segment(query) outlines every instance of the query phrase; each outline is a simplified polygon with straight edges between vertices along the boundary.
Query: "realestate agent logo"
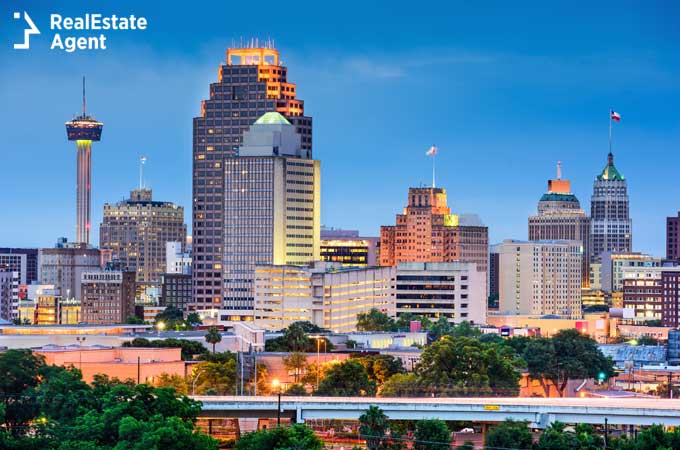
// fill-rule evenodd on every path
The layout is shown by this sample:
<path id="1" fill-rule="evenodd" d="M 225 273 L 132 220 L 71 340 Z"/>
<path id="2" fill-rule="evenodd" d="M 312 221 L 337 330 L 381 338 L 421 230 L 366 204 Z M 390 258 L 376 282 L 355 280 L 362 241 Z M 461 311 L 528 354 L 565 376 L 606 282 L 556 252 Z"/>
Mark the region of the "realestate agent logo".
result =
<path id="1" fill-rule="evenodd" d="M 21 49 L 21 50 L 30 48 L 30 35 L 35 34 L 40 34 L 40 32 L 28 14 L 24 10 L 23 17 L 29 27 L 29 28 L 24 29 L 24 43 L 14 43 L 14 49 Z M 21 12 L 14 12 L 12 17 L 16 20 L 21 20 Z"/>

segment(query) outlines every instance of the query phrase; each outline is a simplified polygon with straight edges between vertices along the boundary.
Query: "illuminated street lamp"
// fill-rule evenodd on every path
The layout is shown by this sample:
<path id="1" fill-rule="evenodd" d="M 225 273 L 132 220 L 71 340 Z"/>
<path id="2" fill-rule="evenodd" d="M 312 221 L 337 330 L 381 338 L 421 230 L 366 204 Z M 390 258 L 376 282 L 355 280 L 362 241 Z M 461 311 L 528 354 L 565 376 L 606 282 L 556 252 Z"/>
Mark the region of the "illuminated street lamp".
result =
<path id="1" fill-rule="evenodd" d="M 160 331 L 161 332 L 165 329 L 165 325 L 166 326 L 164 322 L 158 322 L 156 325 L 158 331 L 158 335 L 160 335 Z"/>
<path id="2" fill-rule="evenodd" d="M 280 427 L 281 421 L 281 385 L 278 379 L 274 379 L 272 382 L 272 388 L 276 390 L 278 390 L 278 396 L 277 415 L 277 427 Z"/>

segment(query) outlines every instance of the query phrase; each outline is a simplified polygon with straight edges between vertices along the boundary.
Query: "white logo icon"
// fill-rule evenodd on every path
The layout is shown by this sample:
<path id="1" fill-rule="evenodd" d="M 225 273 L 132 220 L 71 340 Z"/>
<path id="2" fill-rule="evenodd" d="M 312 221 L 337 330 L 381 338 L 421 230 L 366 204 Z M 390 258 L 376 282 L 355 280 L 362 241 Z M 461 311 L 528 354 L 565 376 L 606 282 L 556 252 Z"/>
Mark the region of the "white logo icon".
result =
<path id="1" fill-rule="evenodd" d="M 24 30 L 24 42 L 19 44 L 17 43 L 14 44 L 14 49 L 30 49 L 30 35 L 35 34 L 40 34 L 39 30 L 33 22 L 29 15 L 24 11 L 23 16 L 25 20 L 29 27 Z M 14 12 L 12 17 L 16 20 L 21 20 L 21 12 Z"/>

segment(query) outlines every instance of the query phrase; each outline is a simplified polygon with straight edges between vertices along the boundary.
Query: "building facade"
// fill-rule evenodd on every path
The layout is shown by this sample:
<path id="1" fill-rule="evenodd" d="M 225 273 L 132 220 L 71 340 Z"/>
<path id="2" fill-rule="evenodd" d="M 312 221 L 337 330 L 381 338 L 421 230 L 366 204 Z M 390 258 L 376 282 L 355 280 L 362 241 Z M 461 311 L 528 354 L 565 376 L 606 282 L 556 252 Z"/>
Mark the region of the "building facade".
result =
<path id="1" fill-rule="evenodd" d="M 192 247 L 191 243 L 179 242 L 180 241 L 166 242 L 166 256 L 165 273 L 172 274 L 180 274 L 191 275 L 192 259 Z"/>
<path id="2" fill-rule="evenodd" d="M 14 317 L 14 304 L 15 304 L 13 292 L 14 282 L 16 278 L 16 273 L 8 270 L 0 269 L 0 319 L 3 319 L 7 321 L 12 321 Z"/>
<path id="3" fill-rule="evenodd" d="M 627 192 L 627 182 L 622 174 L 615 168 L 613 154 L 609 152 L 607 164 L 600 175 L 595 179 L 591 201 L 591 255 L 592 260 L 598 260 L 603 252 L 628 253 L 632 252 L 632 223 L 629 213 L 629 200 Z"/>
<path id="4" fill-rule="evenodd" d="M 623 290 L 624 271 L 629 269 L 634 270 L 642 270 L 661 266 L 661 259 L 640 253 L 617 253 L 605 252 L 601 254 L 600 279 L 601 289 L 606 292 L 615 292 Z"/>
<path id="5" fill-rule="evenodd" d="M 254 324 L 268 330 L 280 330 L 297 321 L 309 321 L 323 328 L 336 332 L 356 331 L 357 321 L 357 314 L 377 309 L 394 318 L 394 295 L 395 267 L 344 268 L 338 263 L 318 262 L 309 267 L 282 265 L 258 265 L 255 272 L 255 283 Z"/>
<path id="6" fill-rule="evenodd" d="M 622 270 L 622 282 L 623 304 L 624 309 L 633 309 L 633 318 L 637 321 L 657 320 L 663 322 L 664 302 L 664 290 L 668 291 L 668 301 L 672 296 L 671 290 L 673 274 L 680 274 L 676 268 L 646 267 L 627 267 Z M 666 280 L 668 286 L 665 290 L 661 274 L 666 271 Z M 667 305 L 668 319 L 672 319 L 670 301 Z"/>
<path id="7" fill-rule="evenodd" d="M 341 263 L 344 267 L 361 267 L 374 266 L 378 265 L 379 237 L 360 237 L 358 230 L 352 230 L 332 229 L 321 227 L 320 257 L 321 261 Z"/>
<path id="8" fill-rule="evenodd" d="M 543 240 L 569 240 L 580 241 L 583 246 L 583 255 L 590 255 L 590 219 L 581 208 L 578 200 L 571 190 L 570 181 L 561 179 L 561 169 L 558 164 L 558 178 L 548 181 L 548 190 L 539 201 L 536 215 L 530 216 L 528 220 L 528 233 L 530 241 Z M 581 278 L 583 287 L 588 289 L 590 278 L 590 257 L 584 257 L 582 263 L 582 273 Z"/>
<path id="9" fill-rule="evenodd" d="M 680 211 L 676 217 L 667 217 L 666 234 L 666 259 L 671 260 L 680 260 Z"/>
<path id="10" fill-rule="evenodd" d="M 583 255 L 581 242 L 561 240 L 551 241 L 525 241 L 507 240 L 498 246 L 500 263 L 499 302 L 499 310 L 502 314 L 529 315 L 551 315 L 573 319 L 581 317 L 581 272 Z"/>
<path id="11" fill-rule="evenodd" d="M 73 298 L 81 300 L 81 283 L 82 273 L 101 269 L 101 264 L 100 253 L 98 249 L 87 248 L 84 244 L 75 246 L 55 248 L 39 249 L 39 261 L 40 283 L 54 285 L 59 291 L 61 297 L 66 299 Z"/>
<path id="12" fill-rule="evenodd" d="M 662 326 L 667 327 L 680 328 L 680 271 L 676 268 L 671 269 L 665 268 L 661 272 L 661 283 L 662 307 L 661 314 Z"/>
<path id="13" fill-rule="evenodd" d="M 13 271 L 19 272 L 20 283 L 27 285 L 38 281 L 38 249 L 22 248 L 0 248 L 0 269 L 4 268 Z"/>
<path id="14" fill-rule="evenodd" d="M 270 111 L 278 111 L 292 123 L 300 136 L 302 149 L 312 151 L 312 118 L 304 115 L 304 102 L 296 97 L 296 86 L 288 81 L 287 68 L 280 64 L 278 52 L 270 44 L 260 47 L 252 44 L 244 47 L 228 49 L 226 63 L 219 66 L 217 82 L 210 84 L 210 97 L 201 103 L 201 116 L 193 119 L 193 228 L 194 246 L 193 275 L 196 282 L 194 296 L 200 308 L 209 308 L 218 305 L 223 300 L 223 271 L 222 267 L 225 226 L 225 214 L 224 159 L 238 154 L 238 150 L 243 142 L 243 133 L 263 114 Z"/>
<path id="15" fill-rule="evenodd" d="M 222 278 L 211 282 L 195 278 L 195 302 L 200 305 L 200 299 L 217 284 L 223 283 L 223 298 L 215 298 L 212 306 L 223 302 L 222 308 L 252 312 L 254 299 L 253 282 L 255 266 L 259 264 L 273 264 L 304 265 L 319 260 L 320 226 L 320 162 L 311 159 L 311 150 L 304 149 L 301 144 L 301 138 L 291 123 L 278 112 L 269 112 L 258 119 L 244 135 L 243 143 L 238 156 L 224 158 L 224 230 L 223 259 L 216 265 L 222 269 Z M 198 259 L 194 268 L 202 266 Z"/>
<path id="16" fill-rule="evenodd" d="M 188 311 L 189 306 L 192 302 L 192 278 L 190 274 L 174 273 L 162 274 L 162 280 L 161 305 L 166 307 L 171 306 L 175 307 L 183 311 Z"/>
<path id="17" fill-rule="evenodd" d="M 160 286 L 160 276 L 166 271 L 166 243 L 171 242 L 184 242 L 186 238 L 186 226 L 184 222 L 184 208 L 170 202 L 156 201 L 152 200 L 152 190 L 145 188 L 131 190 L 129 199 L 113 204 L 104 204 L 103 220 L 100 226 L 100 248 L 111 251 L 112 261 L 124 270 L 136 272 L 137 283 Z"/>
<path id="18" fill-rule="evenodd" d="M 394 266 L 401 262 L 452 262 L 457 261 L 475 263 L 478 271 L 486 273 L 488 269 L 488 228 L 482 225 L 476 216 L 465 216 L 465 220 L 459 220 L 459 216 L 452 214 L 447 204 L 446 190 L 442 188 L 409 188 L 408 203 L 403 213 L 396 216 L 396 226 L 381 226 L 380 239 L 380 266 Z"/>
<path id="19" fill-rule="evenodd" d="M 81 321 L 90 324 L 121 324 L 129 317 L 134 315 L 136 283 L 136 272 L 112 271 L 83 272 L 81 279 L 82 298 L 81 303 Z"/>
<path id="20" fill-rule="evenodd" d="M 409 313 L 427 317 L 434 321 L 441 317 L 445 317 L 452 323 L 459 323 L 466 321 L 476 324 L 485 324 L 487 313 L 486 274 L 478 271 L 474 263 L 448 262 L 413 262 L 397 264 L 396 291 L 396 310 L 397 316 L 404 313 Z"/>

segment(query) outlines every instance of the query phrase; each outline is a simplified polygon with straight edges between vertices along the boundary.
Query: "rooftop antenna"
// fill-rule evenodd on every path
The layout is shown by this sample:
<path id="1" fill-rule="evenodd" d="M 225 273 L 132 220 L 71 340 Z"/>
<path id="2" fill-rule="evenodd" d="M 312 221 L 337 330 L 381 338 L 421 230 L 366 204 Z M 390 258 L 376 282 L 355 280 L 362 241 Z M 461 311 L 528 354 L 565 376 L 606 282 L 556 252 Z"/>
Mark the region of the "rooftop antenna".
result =
<path id="1" fill-rule="evenodd" d="M 140 159 L 140 169 L 139 182 L 139 186 L 140 192 L 143 188 L 143 168 L 147 158 L 146 156 L 141 156 Z"/>
<path id="2" fill-rule="evenodd" d="M 83 117 L 87 116 L 86 115 L 86 101 L 85 82 L 85 76 L 83 76 L 82 85 L 82 92 L 83 100 L 82 98 L 83 113 Z"/>
<path id="3" fill-rule="evenodd" d="M 557 179 L 560 180 L 561 178 L 561 161 L 558 161 L 557 164 Z"/>

